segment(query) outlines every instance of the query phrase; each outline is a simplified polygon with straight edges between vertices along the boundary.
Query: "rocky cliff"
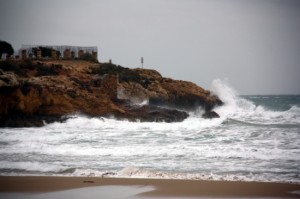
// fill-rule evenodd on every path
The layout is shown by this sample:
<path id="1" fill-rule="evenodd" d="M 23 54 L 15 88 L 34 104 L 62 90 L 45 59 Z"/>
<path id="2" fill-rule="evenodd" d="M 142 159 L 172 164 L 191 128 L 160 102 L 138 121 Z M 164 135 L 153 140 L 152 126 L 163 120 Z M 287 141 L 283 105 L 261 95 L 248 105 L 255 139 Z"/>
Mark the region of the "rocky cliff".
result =
<path id="1" fill-rule="evenodd" d="M 0 61 L 0 126 L 13 126 L 17 127 L 28 126 L 40 126 L 45 123 L 61 120 L 72 114 L 78 113 L 93 117 L 103 116 L 124 119 L 144 121 L 164 121 L 168 122 L 181 121 L 188 117 L 188 112 L 199 106 L 205 110 L 204 117 L 217 117 L 217 114 L 210 112 L 215 106 L 223 104 L 218 97 L 211 95 L 210 92 L 190 82 L 176 80 L 162 77 L 156 70 L 138 69 L 131 69 L 107 63 L 97 63 L 75 60 L 50 60 L 38 61 L 29 60 L 25 61 Z"/>

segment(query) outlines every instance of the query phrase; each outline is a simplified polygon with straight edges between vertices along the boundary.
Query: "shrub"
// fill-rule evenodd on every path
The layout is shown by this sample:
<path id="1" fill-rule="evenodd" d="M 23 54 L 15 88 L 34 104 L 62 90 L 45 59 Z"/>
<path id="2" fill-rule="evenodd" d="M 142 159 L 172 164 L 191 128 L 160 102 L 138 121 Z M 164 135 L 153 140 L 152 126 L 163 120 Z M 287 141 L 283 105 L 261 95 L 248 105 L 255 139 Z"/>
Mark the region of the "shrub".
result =
<path id="1" fill-rule="evenodd" d="M 14 52 L 14 50 L 11 44 L 5 41 L 0 41 L 0 58 L 1 58 L 3 53 L 5 53 L 9 55 L 12 55 Z"/>
<path id="2" fill-rule="evenodd" d="M 37 67 L 37 75 L 40 76 L 57 76 L 58 74 L 58 72 L 52 67 L 41 65 Z"/>
<path id="3" fill-rule="evenodd" d="M 122 67 L 121 66 L 110 63 L 105 63 L 101 64 L 97 67 L 92 68 L 92 74 L 97 74 L 101 75 L 108 74 L 112 74 L 119 75 L 119 81 L 122 82 L 128 82 L 132 81 L 138 83 L 142 83 L 142 77 L 135 71 L 128 68 Z"/>
<path id="4" fill-rule="evenodd" d="M 88 53 L 84 53 L 82 57 L 81 58 L 82 60 L 89 61 L 96 63 L 98 63 L 98 61 L 92 54 Z"/>
<path id="5" fill-rule="evenodd" d="M 67 93 L 71 98 L 75 99 L 77 96 L 76 92 L 71 90 L 69 91 L 67 91 Z"/>
<path id="6" fill-rule="evenodd" d="M 86 89 L 88 92 L 92 93 L 93 92 L 90 87 L 91 86 L 78 79 L 74 77 L 70 77 L 70 80 L 74 81 L 77 85 L 80 85 L 78 86 L 82 89 Z"/>
<path id="7" fill-rule="evenodd" d="M 13 72 L 18 75 L 22 76 L 26 76 L 26 72 L 22 66 L 22 65 L 17 62 L 11 61 L 1 61 L 0 64 L 0 69 L 2 69 L 4 71 L 9 71 Z"/>

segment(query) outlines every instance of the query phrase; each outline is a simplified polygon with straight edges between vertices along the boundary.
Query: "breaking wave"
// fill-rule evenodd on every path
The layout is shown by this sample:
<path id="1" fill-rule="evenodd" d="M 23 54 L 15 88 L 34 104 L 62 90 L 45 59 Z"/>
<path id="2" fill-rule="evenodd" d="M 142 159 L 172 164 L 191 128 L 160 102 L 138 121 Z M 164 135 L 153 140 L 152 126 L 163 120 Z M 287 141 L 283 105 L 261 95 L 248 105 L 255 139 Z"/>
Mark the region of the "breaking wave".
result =
<path id="1" fill-rule="evenodd" d="M 286 110 L 280 111 L 271 109 L 255 103 L 255 102 L 240 96 L 239 96 L 237 92 L 224 81 L 218 79 L 213 81 L 211 90 L 224 102 L 224 106 L 219 107 L 214 110 L 219 113 L 222 118 L 229 118 L 240 121 L 248 123 L 264 124 L 281 124 L 300 125 L 300 96 L 294 96 L 298 98 L 298 99 L 296 104 L 289 104 Z M 272 96 L 267 96 L 270 98 L 268 103 L 274 103 Z M 263 98 L 266 96 L 256 96 L 256 98 Z M 280 104 L 277 105 L 280 106 Z"/>
<path id="2" fill-rule="evenodd" d="M 201 108 L 191 113 L 189 117 L 181 122 L 170 123 L 158 122 L 133 122 L 125 120 L 117 120 L 113 118 L 90 118 L 80 115 L 71 116 L 64 122 L 52 123 L 40 128 L 0 128 L 0 175 L 58 175 L 154 178 L 227 180 L 258 181 L 279 181 L 300 183 L 300 96 L 241 96 L 225 82 L 220 80 L 214 80 L 211 90 L 223 101 L 225 105 L 214 108 L 221 118 L 205 119 L 201 117 L 203 112 Z"/>

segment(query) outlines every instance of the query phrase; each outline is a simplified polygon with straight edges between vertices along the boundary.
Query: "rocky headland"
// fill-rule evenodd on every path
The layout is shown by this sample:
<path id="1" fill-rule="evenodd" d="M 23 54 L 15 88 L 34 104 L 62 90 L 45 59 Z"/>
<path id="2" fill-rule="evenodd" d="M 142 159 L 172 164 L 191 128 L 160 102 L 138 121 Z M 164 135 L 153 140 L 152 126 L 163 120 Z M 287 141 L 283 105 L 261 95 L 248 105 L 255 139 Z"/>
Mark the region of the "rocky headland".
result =
<path id="1" fill-rule="evenodd" d="M 113 117 L 119 119 L 125 119 L 144 122 L 144 121 L 171 122 L 182 121 L 188 117 L 188 112 L 194 110 L 198 107 L 202 107 L 204 111 L 203 117 L 209 118 L 218 117 L 218 114 L 212 111 L 215 106 L 222 105 L 222 101 L 216 96 L 212 95 L 209 91 L 202 88 L 191 82 L 185 81 L 175 80 L 163 77 L 155 70 L 143 69 L 131 69 L 108 63 L 98 63 L 80 60 L 25 60 L 21 61 L 0 61 L 0 126 L 5 127 L 20 127 L 41 126 L 47 123 L 63 120 L 69 116 L 75 114 L 82 114 L 91 117 Z"/>

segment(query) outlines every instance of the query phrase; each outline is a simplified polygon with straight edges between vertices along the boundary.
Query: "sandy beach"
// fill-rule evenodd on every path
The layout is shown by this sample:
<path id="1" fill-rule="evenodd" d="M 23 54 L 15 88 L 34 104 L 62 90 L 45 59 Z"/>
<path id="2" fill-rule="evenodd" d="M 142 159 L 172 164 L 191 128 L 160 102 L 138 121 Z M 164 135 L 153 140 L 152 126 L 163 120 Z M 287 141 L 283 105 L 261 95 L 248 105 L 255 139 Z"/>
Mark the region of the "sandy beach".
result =
<path id="1" fill-rule="evenodd" d="M 192 180 L 153 179 L 116 178 L 86 177 L 61 177 L 39 176 L 0 176 L 0 198 L 89 198 L 106 198 L 110 199 L 121 198 L 206 198 L 292 198 L 300 198 L 300 185 L 295 184 L 277 183 L 251 182 L 210 181 Z"/>

